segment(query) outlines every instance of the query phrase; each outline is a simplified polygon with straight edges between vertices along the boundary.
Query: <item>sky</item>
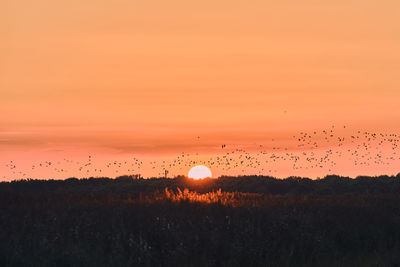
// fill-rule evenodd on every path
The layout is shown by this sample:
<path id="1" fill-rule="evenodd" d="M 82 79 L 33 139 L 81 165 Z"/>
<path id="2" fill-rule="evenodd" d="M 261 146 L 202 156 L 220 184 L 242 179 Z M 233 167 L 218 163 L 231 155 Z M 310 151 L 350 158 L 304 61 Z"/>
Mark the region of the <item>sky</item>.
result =
<path id="1" fill-rule="evenodd" d="M 140 171 L 145 176 L 157 175 L 149 165 L 151 160 L 159 162 L 173 160 L 183 152 L 204 158 L 204 165 L 211 157 L 241 149 L 254 153 L 264 152 L 271 156 L 276 142 L 287 152 L 299 152 L 299 147 L 291 138 L 301 132 L 312 131 L 321 132 L 334 126 L 343 129 L 341 135 L 349 137 L 360 130 L 370 133 L 400 134 L 400 108 L 400 49 L 400 2 L 394 0 L 284 1 L 186 1 L 176 0 L 122 1 L 96 1 L 4 0 L 0 4 L 0 131 L 0 179 L 7 180 L 21 178 L 64 178 L 69 176 L 102 175 L 118 175 L 113 172 L 79 172 L 64 164 L 63 159 L 86 163 L 89 155 L 99 161 L 98 168 L 109 162 L 135 157 L 146 161 Z M 383 168 L 373 165 L 368 170 L 344 164 L 335 169 L 335 173 L 351 175 L 399 172 L 399 161 L 392 161 Z M 286 170 L 278 164 L 264 168 L 277 176 L 292 175 L 316 176 L 330 173 L 324 166 L 319 172 Z M 32 171 L 31 165 L 58 160 L 60 170 L 63 166 L 68 172 Z M 344 149 L 332 143 L 321 145 L 325 151 Z M 170 173 L 187 174 L 189 165 Z M 221 175 L 231 172 L 217 169 L 214 173 Z M 239 170 L 252 175 L 255 170 Z M 393 151 L 389 144 L 383 151 Z M 220 150 L 222 144 L 227 144 L 226 150 Z"/>

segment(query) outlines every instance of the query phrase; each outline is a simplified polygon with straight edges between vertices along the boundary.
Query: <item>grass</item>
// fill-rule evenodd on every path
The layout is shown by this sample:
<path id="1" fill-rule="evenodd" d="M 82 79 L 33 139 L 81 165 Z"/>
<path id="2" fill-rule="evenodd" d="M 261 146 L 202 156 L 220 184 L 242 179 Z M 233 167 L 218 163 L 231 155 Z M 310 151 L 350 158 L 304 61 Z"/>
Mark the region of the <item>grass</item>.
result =
<path id="1" fill-rule="evenodd" d="M 176 181 L 142 181 L 90 180 L 43 181 L 23 181 L 0 184 L 0 266 L 397 266 L 400 261 L 400 230 L 400 195 L 378 182 L 380 190 L 387 193 L 344 193 L 326 194 L 324 190 L 319 193 L 302 193 L 270 194 L 251 192 L 227 191 L 220 189 L 204 190 L 208 185 L 194 185 L 188 180 L 188 187 L 173 186 L 182 182 Z M 332 185 L 333 191 L 341 186 Z"/>

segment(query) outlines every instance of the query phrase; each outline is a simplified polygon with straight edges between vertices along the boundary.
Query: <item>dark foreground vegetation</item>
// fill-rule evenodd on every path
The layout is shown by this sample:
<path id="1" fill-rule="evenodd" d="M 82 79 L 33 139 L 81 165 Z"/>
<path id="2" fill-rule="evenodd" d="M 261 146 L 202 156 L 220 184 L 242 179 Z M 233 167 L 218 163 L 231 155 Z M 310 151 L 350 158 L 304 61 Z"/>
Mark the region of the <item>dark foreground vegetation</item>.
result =
<path id="1" fill-rule="evenodd" d="M 225 177 L 211 180 L 195 181 L 180 177 L 173 179 L 137 179 L 127 176 L 111 179 L 103 178 L 77 179 L 73 178 L 61 181 L 49 181 L 27 180 L 0 184 L 0 266 L 400 266 L 400 175 L 394 176 L 347 178 L 332 176 L 319 180 L 292 178 L 281 180 L 268 177 Z"/>

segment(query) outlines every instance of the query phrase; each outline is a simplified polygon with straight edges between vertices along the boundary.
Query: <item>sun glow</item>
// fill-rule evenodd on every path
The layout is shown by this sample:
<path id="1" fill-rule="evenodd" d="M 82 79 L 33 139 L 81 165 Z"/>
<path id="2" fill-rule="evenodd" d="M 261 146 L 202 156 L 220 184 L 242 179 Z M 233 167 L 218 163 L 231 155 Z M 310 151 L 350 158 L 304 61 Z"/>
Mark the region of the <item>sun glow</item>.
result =
<path id="1" fill-rule="evenodd" d="M 203 165 L 198 165 L 196 166 L 191 168 L 188 174 L 189 179 L 190 178 L 197 179 L 207 178 L 211 178 L 212 176 L 211 170 L 207 167 Z"/>

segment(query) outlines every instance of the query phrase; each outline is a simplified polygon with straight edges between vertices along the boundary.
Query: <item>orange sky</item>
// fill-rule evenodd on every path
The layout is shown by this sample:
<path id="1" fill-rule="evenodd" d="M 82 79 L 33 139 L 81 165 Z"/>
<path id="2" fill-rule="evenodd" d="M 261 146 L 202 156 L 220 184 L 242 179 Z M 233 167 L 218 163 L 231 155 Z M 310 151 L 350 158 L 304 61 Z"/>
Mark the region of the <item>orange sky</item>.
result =
<path id="1" fill-rule="evenodd" d="M 93 1 L 7 0 L 0 3 L 0 165 L 11 160 L 27 163 L 40 159 L 68 156 L 75 159 L 94 152 L 99 158 L 110 159 L 132 154 L 159 159 L 188 151 L 211 155 L 217 153 L 221 143 L 231 144 L 231 149 L 259 144 L 270 145 L 272 138 L 284 140 L 297 133 L 314 129 L 322 130 L 333 125 L 348 125 L 356 129 L 395 133 L 400 133 L 400 78 L 400 2 L 393 0 L 374 0 L 320 1 L 312 0 L 290 1 L 170 1 Z M 9 171 L 0 167 L 0 173 L 10 176 Z M 396 172 L 395 166 L 382 171 Z M 294 149 L 289 142 L 282 144 Z"/>

